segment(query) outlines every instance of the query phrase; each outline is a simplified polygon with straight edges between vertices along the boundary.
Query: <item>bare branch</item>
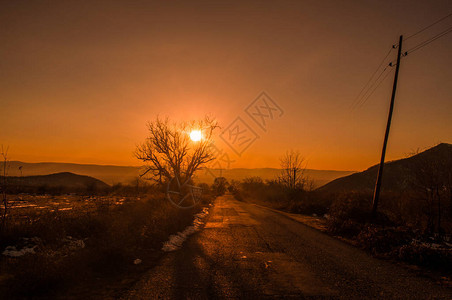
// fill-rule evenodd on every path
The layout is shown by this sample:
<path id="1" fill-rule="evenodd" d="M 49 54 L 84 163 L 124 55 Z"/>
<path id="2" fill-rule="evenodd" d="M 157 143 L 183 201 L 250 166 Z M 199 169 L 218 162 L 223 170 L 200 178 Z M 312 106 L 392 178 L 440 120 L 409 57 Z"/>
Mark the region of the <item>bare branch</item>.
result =
<path id="1" fill-rule="evenodd" d="M 210 117 L 206 117 L 202 120 L 177 124 L 170 124 L 168 118 L 162 119 L 158 117 L 155 120 L 147 124 L 149 133 L 148 137 L 143 144 L 137 146 L 135 153 L 136 157 L 145 163 L 144 170 L 141 176 L 149 174 L 152 179 L 160 183 L 175 177 L 182 183 L 189 178 L 205 164 L 215 159 L 214 155 L 210 147 L 215 129 L 218 128 L 217 122 Z M 200 130 L 202 133 L 202 139 L 198 142 L 191 141 L 189 137 L 191 130 Z"/>
<path id="2" fill-rule="evenodd" d="M 304 189 L 307 183 L 307 179 L 304 174 L 306 168 L 305 165 L 305 160 L 298 151 L 287 151 L 285 155 L 280 159 L 281 171 L 281 175 L 279 178 L 280 182 L 288 188 L 293 190 L 298 189 Z"/>

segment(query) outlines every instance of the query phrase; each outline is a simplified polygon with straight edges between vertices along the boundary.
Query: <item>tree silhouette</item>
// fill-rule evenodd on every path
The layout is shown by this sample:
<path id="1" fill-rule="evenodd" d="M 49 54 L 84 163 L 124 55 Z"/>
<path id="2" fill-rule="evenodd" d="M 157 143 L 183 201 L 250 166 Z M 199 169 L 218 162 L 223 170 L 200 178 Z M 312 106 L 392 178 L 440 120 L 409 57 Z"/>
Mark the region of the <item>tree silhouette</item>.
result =
<path id="1" fill-rule="evenodd" d="M 224 195 L 226 191 L 229 184 L 226 178 L 224 177 L 216 177 L 212 186 L 212 188 L 216 195 L 221 196 L 219 195 Z"/>
<path id="2" fill-rule="evenodd" d="M 183 183 L 190 179 L 197 170 L 207 163 L 215 159 L 214 153 L 211 148 L 214 131 L 218 126 L 215 120 L 206 116 L 203 120 L 181 123 L 170 123 L 169 118 L 162 119 L 158 117 L 153 121 L 148 123 L 149 134 L 144 143 L 138 146 L 135 152 L 135 156 L 145 163 L 144 170 L 141 176 L 150 175 L 148 179 L 152 179 L 160 183 L 176 178 L 178 182 Z M 200 141 L 192 141 L 190 138 L 190 133 L 193 129 L 201 131 L 202 137 Z"/>
<path id="3" fill-rule="evenodd" d="M 298 151 L 291 150 L 286 152 L 284 156 L 280 158 L 281 174 L 279 178 L 280 183 L 281 183 L 289 189 L 294 190 L 298 189 L 303 190 L 307 182 L 307 179 L 304 175 L 305 168 L 304 164 L 305 160 Z"/>
<path id="4" fill-rule="evenodd" d="M 2 228 L 3 230 L 6 225 L 6 221 L 8 206 L 7 190 L 8 163 L 8 153 L 9 147 L 4 148 L 3 144 L 1 147 L 1 152 L 0 154 L 2 161 L 3 168 L 1 178 L 0 188 L 2 196 L 2 200 L 4 209 L 4 211 L 1 217 L 2 217 Z"/>

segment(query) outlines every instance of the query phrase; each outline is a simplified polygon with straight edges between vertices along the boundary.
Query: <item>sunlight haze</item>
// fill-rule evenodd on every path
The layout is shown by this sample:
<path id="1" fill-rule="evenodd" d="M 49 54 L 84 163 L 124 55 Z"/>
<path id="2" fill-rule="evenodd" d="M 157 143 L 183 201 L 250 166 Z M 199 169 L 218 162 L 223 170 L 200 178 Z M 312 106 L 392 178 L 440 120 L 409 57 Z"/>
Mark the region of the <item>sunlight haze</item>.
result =
<path id="1" fill-rule="evenodd" d="M 146 122 L 159 115 L 182 121 L 198 119 L 208 114 L 217 117 L 222 130 L 240 116 L 260 137 L 238 157 L 218 136 L 218 145 L 230 152 L 235 162 L 230 167 L 278 167 L 280 156 L 288 149 L 298 149 L 306 158 L 310 169 L 363 170 L 379 161 L 394 73 L 390 75 L 362 106 L 352 107 L 356 97 L 382 59 L 401 34 L 409 36 L 452 10 L 451 1 L 329 1 L 227 2 L 219 1 L 161 2 L 137 1 L 62 2 L 40 5 L 36 2 L 3 1 L 0 16 L 0 116 L 1 122 L 0 143 L 10 146 L 10 159 L 31 162 L 51 161 L 102 164 L 135 165 L 141 164 L 133 155 L 136 145 L 146 138 Z M 414 150 L 452 141 L 451 102 L 452 59 L 450 55 L 452 36 L 448 35 L 403 58 L 387 156 L 387 160 L 400 158 Z M 264 131 L 244 111 L 263 91 L 282 109 L 282 115 L 269 122 Z M 452 25 L 450 20 L 405 42 L 404 49 L 409 49 L 440 29 Z M 395 59 L 396 50 L 390 54 Z"/>

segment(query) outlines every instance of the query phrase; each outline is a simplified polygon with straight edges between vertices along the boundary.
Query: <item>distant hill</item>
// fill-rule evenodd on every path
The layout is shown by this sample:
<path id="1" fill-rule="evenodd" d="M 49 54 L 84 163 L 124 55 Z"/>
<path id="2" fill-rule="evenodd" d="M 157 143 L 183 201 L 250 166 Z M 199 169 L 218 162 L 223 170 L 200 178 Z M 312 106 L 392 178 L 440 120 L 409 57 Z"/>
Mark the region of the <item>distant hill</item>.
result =
<path id="1" fill-rule="evenodd" d="M 58 173 L 46 175 L 26 176 L 21 177 L 11 176 L 7 177 L 7 184 L 10 186 L 33 187 L 39 187 L 44 186 L 50 188 L 62 188 L 71 190 L 91 188 L 100 189 L 104 189 L 110 186 L 102 181 L 95 178 L 89 176 L 79 175 L 68 172 L 61 172 L 63 173 Z"/>
<path id="2" fill-rule="evenodd" d="M 437 167 L 439 169 L 452 170 L 452 144 L 442 143 L 425 151 L 410 157 L 385 163 L 382 181 L 382 190 L 399 192 L 411 189 L 413 186 L 414 175 L 418 168 L 428 165 Z M 379 165 L 375 165 L 364 171 L 340 178 L 334 180 L 320 187 L 317 190 L 329 193 L 346 192 L 350 191 L 371 192 L 374 190 Z"/>
<path id="3" fill-rule="evenodd" d="M 69 172 L 94 177 L 99 179 L 106 183 L 112 185 L 116 183 L 131 183 L 140 173 L 140 167 L 134 166 L 95 165 L 91 164 L 55 163 L 51 162 L 35 163 L 26 163 L 18 161 L 11 161 L 9 165 L 8 174 L 11 176 L 21 176 L 19 167 L 22 166 L 22 176 L 40 175 L 45 175 L 62 172 Z M 221 175 L 225 177 L 229 180 L 241 180 L 247 177 L 258 176 L 265 180 L 275 178 L 279 175 L 280 170 L 276 168 L 258 168 L 254 169 L 238 168 L 222 170 L 213 169 L 208 172 L 204 170 L 197 172 L 196 176 L 200 182 L 212 183 L 215 177 Z M 312 169 L 307 169 L 305 174 L 314 181 L 315 185 L 319 186 L 337 178 L 353 173 L 353 171 L 314 170 Z"/>
<path id="4" fill-rule="evenodd" d="M 205 171 L 198 172 L 197 175 L 198 179 L 202 182 L 212 183 L 216 175 L 217 176 L 222 176 L 229 180 L 242 180 L 248 177 L 254 177 L 256 176 L 261 178 L 264 180 L 269 180 L 277 178 L 280 174 L 282 170 L 275 168 L 258 168 L 254 169 L 238 168 L 234 168 L 230 169 L 223 169 L 225 170 L 213 169 L 209 172 Z M 327 183 L 337 178 L 348 175 L 354 173 L 354 171 L 347 171 L 325 170 L 306 169 L 304 175 L 310 179 L 314 181 L 314 185 L 318 187 Z"/>
<path id="5" fill-rule="evenodd" d="M 10 161 L 8 172 L 9 176 L 21 176 L 46 175 L 55 173 L 68 172 L 97 178 L 111 185 L 117 183 L 128 183 L 139 175 L 139 167 L 129 166 L 100 165 L 90 164 L 60 163 L 49 162 L 35 163 L 28 163 L 17 161 Z M 22 165 L 22 175 L 19 169 Z"/>

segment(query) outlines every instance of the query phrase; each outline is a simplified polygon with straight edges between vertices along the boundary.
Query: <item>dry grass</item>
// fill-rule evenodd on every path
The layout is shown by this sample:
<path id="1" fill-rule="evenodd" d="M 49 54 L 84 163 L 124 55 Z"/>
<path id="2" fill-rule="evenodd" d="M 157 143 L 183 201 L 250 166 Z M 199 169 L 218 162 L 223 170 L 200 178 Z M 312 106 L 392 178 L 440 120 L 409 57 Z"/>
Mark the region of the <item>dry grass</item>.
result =
<path id="1" fill-rule="evenodd" d="M 150 266 L 159 256 L 161 245 L 169 235 L 181 230 L 192 222 L 193 215 L 199 208 L 184 210 L 173 207 L 161 192 L 137 199 L 130 197 L 74 197 L 63 196 L 59 197 L 47 196 L 29 197 L 18 202 L 8 218 L 8 226 L 1 234 L 0 240 L 1 252 L 7 246 L 24 244 L 24 238 L 34 238 L 37 253 L 15 258 L 0 256 L 0 295 L 10 298 L 33 297 L 53 297 L 64 294 L 69 288 L 72 294 L 78 290 L 82 295 L 84 289 L 89 289 L 91 294 L 95 289 L 103 289 L 104 285 L 122 281 L 125 274 L 142 271 L 144 266 Z M 143 259 L 143 264 L 138 266 L 133 263 L 136 258 Z M 208 202 L 210 198 L 205 196 L 204 202 Z"/>

